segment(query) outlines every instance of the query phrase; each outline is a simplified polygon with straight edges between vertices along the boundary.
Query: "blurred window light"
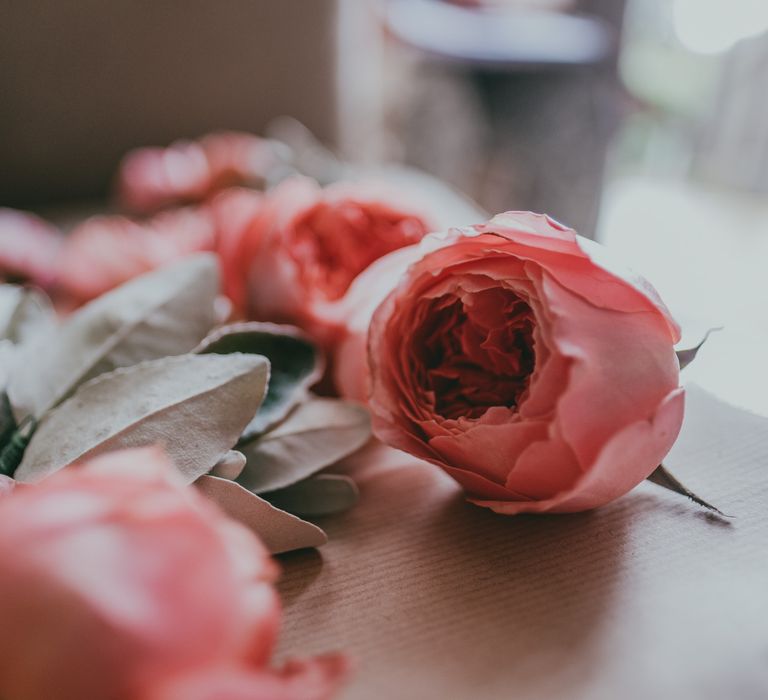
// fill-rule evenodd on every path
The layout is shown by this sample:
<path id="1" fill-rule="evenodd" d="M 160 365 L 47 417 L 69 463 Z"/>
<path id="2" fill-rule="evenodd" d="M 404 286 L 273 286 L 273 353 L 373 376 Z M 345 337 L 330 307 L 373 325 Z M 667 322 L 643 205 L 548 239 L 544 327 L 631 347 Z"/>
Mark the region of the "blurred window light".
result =
<path id="1" fill-rule="evenodd" d="M 715 54 L 727 51 L 742 39 L 758 35 L 768 30 L 768 0 L 675 0 L 673 8 L 674 30 L 683 47 L 693 52 L 705 54 Z"/>

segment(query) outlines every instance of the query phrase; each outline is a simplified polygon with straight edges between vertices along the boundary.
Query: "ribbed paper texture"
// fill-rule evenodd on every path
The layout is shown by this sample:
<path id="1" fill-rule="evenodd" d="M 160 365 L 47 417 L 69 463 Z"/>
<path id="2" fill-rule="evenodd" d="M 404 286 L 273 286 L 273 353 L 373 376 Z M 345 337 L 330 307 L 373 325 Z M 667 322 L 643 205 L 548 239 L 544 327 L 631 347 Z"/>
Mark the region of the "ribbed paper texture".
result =
<path id="1" fill-rule="evenodd" d="M 331 540 L 320 552 L 308 551 L 284 556 L 281 589 L 285 604 L 284 653 L 293 655 L 339 649 L 349 653 L 357 668 L 342 698 L 417 700 L 478 698 L 528 700 L 765 699 L 768 695 L 768 420 L 730 407 L 695 387 L 689 387 L 684 432 L 665 464 L 690 488 L 735 517 L 726 524 L 684 499 L 648 483 L 599 511 L 575 515 L 503 517 L 465 503 L 455 485 L 437 469 L 382 447 L 363 454 L 354 466 L 362 501 L 351 513 L 322 522 Z"/>

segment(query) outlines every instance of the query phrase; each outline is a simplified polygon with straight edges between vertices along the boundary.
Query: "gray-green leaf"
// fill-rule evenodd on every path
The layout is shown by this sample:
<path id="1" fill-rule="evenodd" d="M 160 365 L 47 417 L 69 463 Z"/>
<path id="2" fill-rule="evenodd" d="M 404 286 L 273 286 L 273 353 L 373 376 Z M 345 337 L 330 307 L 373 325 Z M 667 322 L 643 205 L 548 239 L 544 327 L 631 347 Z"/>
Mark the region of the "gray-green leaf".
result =
<path id="1" fill-rule="evenodd" d="M 51 304 L 48 298 L 42 291 L 13 285 L 0 285 L 0 339 L 7 340 L 15 344 L 21 343 L 54 324 L 55 315 Z"/>
<path id="2" fill-rule="evenodd" d="M 201 353 L 215 353 L 224 354 L 234 352 L 253 353 L 265 356 L 270 360 L 270 377 L 267 395 L 261 408 L 244 432 L 240 443 L 249 442 L 281 422 L 296 405 L 307 397 L 309 388 L 321 378 L 324 365 L 322 357 L 316 347 L 307 336 L 295 327 L 268 323 L 251 322 L 229 325 L 213 331 L 196 350 Z"/>
<path id="3" fill-rule="evenodd" d="M 153 360 L 104 374 L 81 386 L 72 397 L 55 409 L 42 420 L 15 475 L 18 481 L 35 482 L 76 460 L 113 449 L 159 444 L 164 447 L 188 481 L 192 481 L 212 468 L 236 442 L 241 431 L 256 412 L 265 392 L 268 370 L 267 360 L 259 356 L 234 354 L 226 356 L 210 355 L 186 355 Z"/>
<path id="4" fill-rule="evenodd" d="M 316 517 L 337 514 L 348 510 L 356 504 L 359 498 L 359 491 L 354 481 L 348 476 L 332 474 L 320 474 L 304 480 L 286 488 L 271 492 L 264 497 L 276 507 L 300 517 Z"/>
<path id="5" fill-rule="evenodd" d="M 208 475 L 202 477 L 195 482 L 195 486 L 231 517 L 241 522 L 252 530 L 259 536 L 271 553 L 275 554 L 310 547 L 317 547 L 327 542 L 327 536 L 322 529 L 295 516 L 281 510 L 231 481 Z"/>
<path id="6" fill-rule="evenodd" d="M 141 276 L 96 299 L 69 317 L 58 327 L 37 335 L 23 347 L 25 361 L 19 365 L 9 383 L 8 392 L 17 420 L 31 414 L 38 418 L 72 394 L 79 385 L 100 374 L 149 359 L 184 353 L 194 348 L 214 324 L 214 302 L 219 286 L 218 265 L 214 255 L 198 253 L 179 262 Z"/>
<path id="7" fill-rule="evenodd" d="M 370 437 L 370 421 L 367 411 L 360 406 L 340 400 L 313 398 L 297 407 L 293 413 L 275 429 L 256 440 L 238 448 L 247 458 L 246 467 L 237 479 L 238 483 L 254 493 L 263 493 L 287 487 L 338 461 L 363 446 Z"/>
<path id="8" fill-rule="evenodd" d="M 706 342 L 711 334 L 711 333 L 722 330 L 722 326 L 708 329 L 701 341 L 694 347 L 676 350 L 680 370 L 682 370 L 694 361 L 699 351 Z"/>

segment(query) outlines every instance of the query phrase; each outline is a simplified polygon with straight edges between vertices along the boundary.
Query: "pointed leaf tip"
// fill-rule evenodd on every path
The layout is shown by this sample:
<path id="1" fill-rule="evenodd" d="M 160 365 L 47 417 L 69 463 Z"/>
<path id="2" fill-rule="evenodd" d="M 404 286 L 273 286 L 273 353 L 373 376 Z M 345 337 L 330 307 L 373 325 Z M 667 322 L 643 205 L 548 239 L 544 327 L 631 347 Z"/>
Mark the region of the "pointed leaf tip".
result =
<path id="1" fill-rule="evenodd" d="M 680 370 L 682 370 L 693 362 L 702 346 L 703 346 L 713 332 L 723 330 L 722 326 L 708 329 L 700 342 L 694 347 L 676 351 Z"/>
<path id="2" fill-rule="evenodd" d="M 733 516 L 727 515 L 713 505 L 698 496 L 687 488 L 662 465 L 659 465 L 646 480 L 688 498 L 699 505 L 715 513 L 719 516 L 725 518 L 732 518 Z"/>

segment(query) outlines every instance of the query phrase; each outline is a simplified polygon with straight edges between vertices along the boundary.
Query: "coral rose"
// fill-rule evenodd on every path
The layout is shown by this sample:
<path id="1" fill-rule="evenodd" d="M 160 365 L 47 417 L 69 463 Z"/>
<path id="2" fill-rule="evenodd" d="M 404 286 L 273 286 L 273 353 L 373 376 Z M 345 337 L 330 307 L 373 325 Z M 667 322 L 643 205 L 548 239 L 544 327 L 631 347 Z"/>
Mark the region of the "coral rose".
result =
<path id="1" fill-rule="evenodd" d="M 137 149 L 128 153 L 120 164 L 117 179 L 118 199 L 127 209 L 137 214 L 146 214 L 168 206 L 200 202 L 226 187 L 250 184 L 263 185 L 271 169 L 280 164 L 272 142 L 247 133 L 233 132 L 211 133 L 196 141 L 178 141 L 165 148 L 150 147 Z"/>
<path id="2" fill-rule="evenodd" d="M 272 584 L 277 572 L 266 550 L 250 531 L 227 518 L 194 489 L 184 486 L 166 455 L 154 447 L 106 454 L 83 465 L 71 467 L 35 486 L 19 487 L 0 500 L 0 559 L 4 563 L 0 584 L 0 697 L 16 700 L 162 700 L 180 697 L 213 700 L 233 696 L 257 700 L 327 698 L 343 673 L 344 660 L 331 656 L 273 671 L 267 665 L 274 646 L 280 618 L 279 602 Z M 304 679 L 312 684 L 316 696 L 293 691 Z M 191 681 L 197 690 L 181 696 L 175 689 L 188 687 Z M 226 694 L 228 688 L 239 688 L 240 695 Z"/>
<path id="3" fill-rule="evenodd" d="M 263 216 L 254 223 L 253 237 L 256 246 L 250 252 L 251 268 L 249 283 L 252 316 L 262 320 L 300 322 L 312 320 L 312 306 L 341 299 L 355 277 L 375 260 L 392 251 L 418 242 L 432 228 L 428 215 L 403 198 L 402 193 L 367 183 L 339 183 L 323 188 L 309 178 L 295 177 L 281 183 L 269 193 Z"/>
<path id="4" fill-rule="evenodd" d="M 400 252 L 400 270 L 410 262 L 406 274 L 374 313 L 369 330 L 370 402 L 375 431 L 383 441 L 440 466 L 466 489 L 471 501 L 501 513 L 580 511 L 600 506 L 625 493 L 648 476 L 671 448 L 682 423 L 684 399 L 674 347 L 680 330 L 649 284 L 607 264 L 604 249 L 544 216 L 525 213 L 505 213 L 482 225 L 426 238 L 421 247 Z M 372 298 L 393 285 L 391 268 L 387 279 L 374 267 L 355 284 Z M 340 362 L 337 371 L 358 373 L 342 382 L 353 393 L 360 392 L 360 362 Z M 349 348 L 361 346 L 351 339 Z"/>
<path id="5" fill-rule="evenodd" d="M 165 211 L 141 223 L 122 216 L 97 216 L 87 220 L 75 228 L 67 238 L 57 262 L 57 289 L 60 296 L 76 304 L 84 303 L 139 275 L 195 252 L 212 251 L 218 253 L 222 274 L 223 290 L 240 313 L 244 310 L 246 303 L 247 258 L 243 255 L 244 235 L 248 232 L 251 220 L 260 211 L 262 198 L 260 193 L 242 188 L 231 188 L 220 193 L 205 205 Z"/>
<path id="6" fill-rule="evenodd" d="M 145 222 L 138 222 L 119 215 L 92 217 L 75 227 L 66 240 L 57 263 L 57 292 L 77 304 L 86 302 L 142 274 L 195 252 L 214 250 L 215 236 L 213 224 L 209 217 L 193 208 L 183 208 L 160 214 Z"/>

